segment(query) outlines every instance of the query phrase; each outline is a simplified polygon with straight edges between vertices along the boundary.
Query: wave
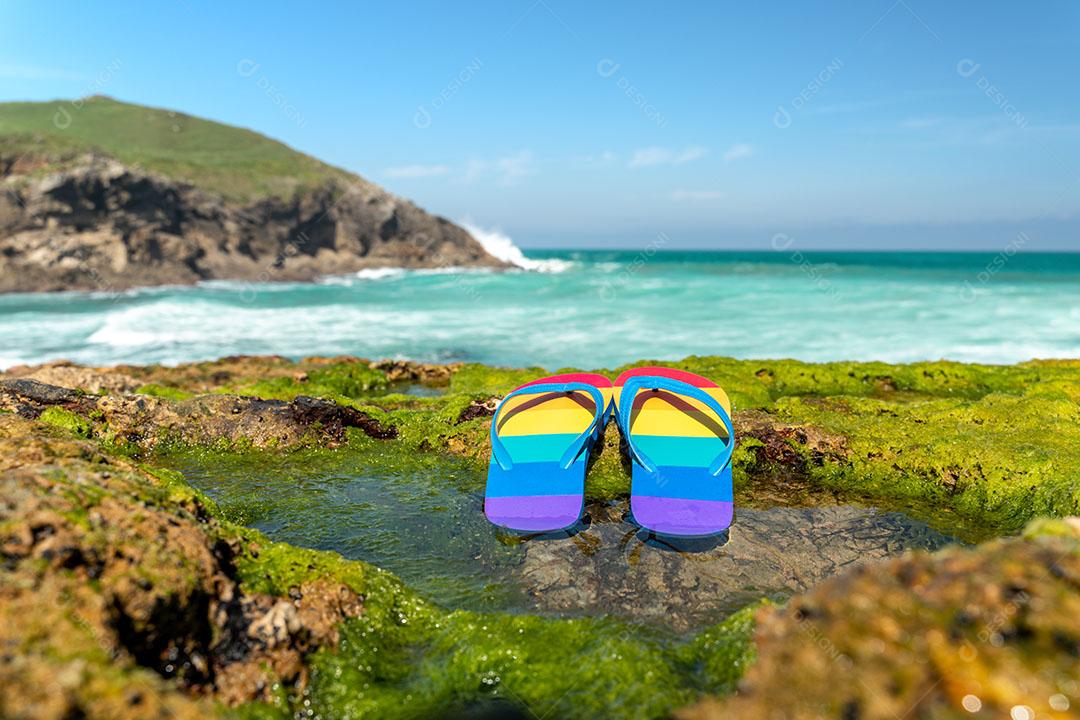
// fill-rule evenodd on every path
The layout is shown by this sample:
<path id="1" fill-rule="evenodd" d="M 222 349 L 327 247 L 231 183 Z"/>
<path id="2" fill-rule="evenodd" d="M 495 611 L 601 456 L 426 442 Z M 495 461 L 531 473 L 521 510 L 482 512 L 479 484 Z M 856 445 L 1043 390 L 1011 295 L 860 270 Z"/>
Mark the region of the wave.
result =
<path id="1" fill-rule="evenodd" d="M 358 279 L 371 280 L 376 280 L 400 277 L 405 275 L 407 271 L 403 268 L 391 267 L 385 267 L 381 268 L 366 268 L 358 271 L 352 276 Z"/>
<path id="2" fill-rule="evenodd" d="M 572 268 L 575 263 L 561 259 L 536 259 L 528 258 L 509 236 L 497 229 L 484 229 L 474 224 L 469 217 L 459 223 L 481 244 L 488 253 L 497 258 L 524 270 L 538 272 L 563 272 Z"/>
<path id="3" fill-rule="evenodd" d="M 493 268 L 460 266 L 448 266 L 436 268 L 410 268 L 396 267 L 366 268 L 347 275 L 331 275 L 318 278 L 315 283 L 322 285 L 349 287 L 355 285 L 359 280 L 364 282 L 371 281 L 394 280 L 417 276 L 456 275 L 468 274 L 477 275 L 492 274 L 497 271 Z"/>
<path id="4" fill-rule="evenodd" d="M 17 365 L 30 364 L 31 361 L 18 356 L 0 356 L 0 372 L 5 371 Z"/>

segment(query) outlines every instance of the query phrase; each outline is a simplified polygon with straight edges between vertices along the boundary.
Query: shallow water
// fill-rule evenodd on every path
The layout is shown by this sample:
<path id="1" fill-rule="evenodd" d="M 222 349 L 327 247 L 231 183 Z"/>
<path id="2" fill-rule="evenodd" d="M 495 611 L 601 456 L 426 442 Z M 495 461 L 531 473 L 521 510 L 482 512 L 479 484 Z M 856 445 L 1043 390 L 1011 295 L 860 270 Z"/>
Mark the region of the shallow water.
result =
<path id="1" fill-rule="evenodd" d="M 1075 357 L 1080 333 L 1080 254 L 876 253 L 799 253 L 793 247 L 784 252 L 745 253 L 629 252 L 545 253 L 559 272 L 491 272 L 372 271 L 313 284 L 216 282 L 185 288 L 150 288 L 115 295 L 96 293 L 0 295 L 0 367 L 64 358 L 91 364 L 178 362 L 238 354 L 327 355 L 346 354 L 448 362 L 460 360 L 512 366 L 607 368 L 645 358 L 672 360 L 695 354 L 812 360 L 882 360 L 896 362 L 943 358 L 983 362 L 1012 362 L 1037 357 Z"/>
<path id="2" fill-rule="evenodd" d="M 931 524 L 895 510 L 877 508 L 821 494 L 747 491 L 729 533 L 713 540 L 675 542 L 650 536 L 628 521 L 625 502 L 587 507 L 588 517 L 575 532 L 529 537 L 508 534 L 488 524 L 482 513 L 483 470 L 452 456 L 421 455 L 404 464 L 380 451 L 301 452 L 282 456 L 250 455 L 223 456 L 196 451 L 163 457 L 160 463 L 182 471 L 191 483 L 214 498 L 230 516 L 266 532 L 271 538 L 306 547 L 331 550 L 390 569 L 425 596 L 449 608 L 578 616 L 605 614 L 684 632 L 709 625 L 764 595 L 780 601 L 854 565 L 895 555 L 910 549 L 935 549 L 952 541 L 949 517 L 930 518 Z"/>

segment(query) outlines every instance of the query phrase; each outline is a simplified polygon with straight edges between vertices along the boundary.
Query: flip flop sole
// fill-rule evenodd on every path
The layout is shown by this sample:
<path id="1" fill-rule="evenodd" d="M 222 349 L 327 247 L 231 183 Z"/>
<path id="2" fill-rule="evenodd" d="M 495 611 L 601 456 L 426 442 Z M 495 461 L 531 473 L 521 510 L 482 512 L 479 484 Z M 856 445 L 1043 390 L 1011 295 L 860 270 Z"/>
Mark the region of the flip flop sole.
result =
<path id="1" fill-rule="evenodd" d="M 660 534 L 689 537 L 714 535 L 728 528 L 732 522 L 734 509 L 731 470 L 729 466 L 717 475 L 708 473 L 708 467 L 726 446 L 726 433 L 715 414 L 699 400 L 666 391 L 657 392 L 643 391 L 637 394 L 632 424 L 634 444 L 656 465 L 656 471 L 649 471 L 636 461 L 632 461 L 631 514 L 635 522 L 644 528 Z M 621 375 L 615 382 L 616 402 L 620 397 L 622 385 L 630 378 L 639 375 L 661 376 L 693 385 L 713 396 L 727 410 L 731 406 L 723 390 L 707 379 L 684 371 L 654 367 L 635 369 Z"/>
<path id="2" fill-rule="evenodd" d="M 660 534 L 691 537 L 712 535 L 729 528 L 733 518 L 734 506 L 730 491 L 732 485 L 730 468 L 725 469 L 719 476 L 711 476 L 705 468 L 659 467 L 655 473 L 651 473 L 635 463 L 632 472 L 634 490 L 631 495 L 631 514 L 635 522 L 645 528 Z M 716 490 L 712 499 L 672 496 L 671 484 L 712 488 Z M 671 478 L 676 475 L 679 479 L 673 483 Z"/>
<path id="3" fill-rule="evenodd" d="M 510 529 L 526 531 L 539 531 L 564 529 L 575 524 L 583 512 L 585 471 L 587 463 L 584 453 L 569 469 L 563 469 L 554 461 L 522 461 L 507 472 L 493 462 L 489 469 L 485 502 L 485 515 L 493 524 Z M 547 439 L 553 436 L 539 436 Z M 567 441 L 560 446 L 566 447 Z"/>
<path id="4" fill-rule="evenodd" d="M 499 411 L 499 437 L 513 461 L 513 466 L 505 469 L 493 460 L 489 466 L 484 505 L 485 516 L 495 525 L 515 531 L 534 532 L 556 531 L 572 527 L 580 520 L 584 506 L 584 483 L 589 451 L 604 428 L 597 428 L 584 450 L 568 468 L 561 467 L 558 460 L 579 434 L 588 428 L 593 419 L 595 407 L 587 392 L 574 392 L 563 396 L 525 393 L 510 399 L 506 408 Z M 611 405 L 611 383 L 607 377 L 588 373 L 571 373 L 542 379 L 523 386 L 557 383 L 586 383 L 598 388 L 607 406 Z"/>

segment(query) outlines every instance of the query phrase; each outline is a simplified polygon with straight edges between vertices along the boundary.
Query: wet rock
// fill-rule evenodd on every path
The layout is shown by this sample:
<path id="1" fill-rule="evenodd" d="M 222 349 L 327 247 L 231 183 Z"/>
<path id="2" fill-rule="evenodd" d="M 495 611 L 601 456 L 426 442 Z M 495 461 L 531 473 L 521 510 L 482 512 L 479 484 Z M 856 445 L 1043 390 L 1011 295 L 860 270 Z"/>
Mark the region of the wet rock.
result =
<path id="1" fill-rule="evenodd" d="M 76 404 L 83 398 L 83 394 L 73 389 L 52 385 L 33 379 L 0 380 L 0 389 L 8 398 L 8 408 L 23 413 L 55 405 L 67 405 Z"/>
<path id="2" fill-rule="evenodd" d="M 625 503 L 593 511 L 593 522 L 586 532 L 564 539 L 529 540 L 520 576 L 540 609 L 570 613 L 607 613 L 658 623 L 681 632 L 719 621 L 722 617 L 765 596 L 778 600 L 803 592 L 830 576 L 912 549 L 936 549 L 950 541 L 947 537 L 898 513 L 882 513 L 853 505 L 806 508 L 739 509 L 727 536 L 709 540 L 658 539 L 625 522 L 603 521 L 626 511 Z"/>
<path id="3" fill-rule="evenodd" d="M 67 388 L 74 388 L 91 394 L 122 393 L 134 392 L 142 383 L 123 373 L 104 368 L 96 368 L 81 366 L 65 361 L 60 361 L 38 366 L 18 366 L 7 369 L 6 374 L 10 377 L 19 377 L 35 380 L 45 384 Z"/>
<path id="4" fill-rule="evenodd" d="M 383 372 L 390 383 L 417 382 L 434 386 L 444 386 L 449 383 L 450 377 L 461 367 L 463 363 L 438 364 L 422 363 L 400 360 L 383 360 L 370 363 L 370 368 Z"/>
<path id="5" fill-rule="evenodd" d="M 328 579 L 304 583 L 288 599 L 243 590 L 234 564 L 240 541 L 219 536 L 222 530 L 196 495 L 176 497 L 156 479 L 123 462 L 99 456 L 89 443 L 41 435 L 30 422 L 11 415 L 0 415 L 0 636 L 0 648 L 20 648 L 18 653 L 0 652 L 0 715 L 7 717 L 157 717 L 174 711 L 180 717 L 191 716 L 202 704 L 169 691 L 159 678 L 170 678 L 196 693 L 211 693 L 229 705 L 268 697 L 273 682 L 301 685 L 306 681 L 305 656 L 318 649 L 337 645 L 339 623 L 364 612 L 362 600 L 352 589 Z M 47 669 L 55 677 L 37 687 L 31 681 Z M 123 693 L 102 692 L 110 682 L 126 688 Z M 122 711 L 112 706 L 118 694 L 128 699 Z M 60 662 L 55 658 L 82 657 L 81 664 Z"/>
<path id="6" fill-rule="evenodd" d="M 752 450 L 757 464 L 765 466 L 771 463 L 789 469 L 800 469 L 808 463 L 820 465 L 824 460 L 841 461 L 847 458 L 848 452 L 844 436 L 831 434 L 811 425 L 799 425 L 786 422 L 758 409 L 736 413 L 734 420 L 737 431 L 737 443 L 741 444 L 747 439 L 753 439 L 756 443 Z"/>
<path id="7" fill-rule="evenodd" d="M 344 618 L 357 617 L 363 612 L 363 604 L 359 596 L 347 586 L 327 581 L 316 581 L 297 588 L 290 598 L 275 598 L 260 594 L 246 595 L 228 604 L 224 610 L 219 609 L 218 624 L 226 630 L 213 650 L 213 656 L 223 659 L 214 679 L 214 695 L 227 704 L 236 705 L 251 699 L 253 688 L 260 695 L 265 692 L 267 682 L 273 678 L 291 679 L 302 684 L 306 681 L 307 670 L 304 660 L 307 653 L 322 647 L 336 647 L 339 641 L 338 627 Z"/>
<path id="8" fill-rule="evenodd" d="M 396 437 L 393 426 L 385 426 L 367 413 L 323 399 L 300 396 L 288 401 L 224 395 L 206 395 L 179 402 L 143 395 L 117 395 L 93 396 L 27 379 L 0 379 L 0 407 L 30 418 L 40 417 L 49 408 L 57 407 L 74 414 L 97 434 L 107 434 L 114 441 L 126 442 L 147 449 L 171 442 L 206 445 L 223 442 L 249 444 L 256 447 L 289 446 L 311 441 L 332 445 L 345 441 L 348 428 L 356 428 L 371 437 L 383 439 Z"/>
<path id="9" fill-rule="evenodd" d="M 494 416 L 499 400 L 498 398 L 492 398 L 485 400 L 472 400 L 459 414 L 456 421 L 459 424 L 478 418 L 490 417 Z"/>
<path id="10" fill-rule="evenodd" d="M 393 426 L 385 427 L 369 415 L 350 407 L 338 405 L 334 402 L 312 397 L 299 396 L 288 403 L 283 403 L 284 411 L 293 422 L 302 427 L 310 427 L 316 424 L 334 440 L 339 441 L 344 438 L 346 428 L 353 427 L 361 430 L 370 437 L 381 439 L 393 439 L 397 434 Z"/>

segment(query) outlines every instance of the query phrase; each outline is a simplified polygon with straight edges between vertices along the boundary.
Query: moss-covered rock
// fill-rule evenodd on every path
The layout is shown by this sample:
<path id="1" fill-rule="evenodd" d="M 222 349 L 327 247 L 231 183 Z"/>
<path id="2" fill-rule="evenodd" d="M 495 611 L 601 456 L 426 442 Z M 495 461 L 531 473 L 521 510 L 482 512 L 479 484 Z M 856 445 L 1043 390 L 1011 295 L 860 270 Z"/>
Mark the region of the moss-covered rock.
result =
<path id="1" fill-rule="evenodd" d="M 42 422 L 68 431 L 75 435 L 82 437 L 90 437 L 92 433 L 92 423 L 87 419 L 71 411 L 59 406 L 53 406 L 45 409 L 39 417 Z"/>
<path id="2" fill-rule="evenodd" d="M 72 685 L 51 701 L 71 715 L 109 716 L 99 706 L 100 683 L 120 669 L 123 677 L 148 677 L 139 667 L 175 681 L 172 685 L 153 683 L 156 692 L 176 693 L 177 685 L 206 693 L 229 704 L 265 698 L 274 682 L 299 683 L 307 676 L 303 658 L 315 649 L 337 643 L 337 625 L 364 610 L 359 596 L 327 573 L 275 594 L 248 589 L 235 568 L 252 553 L 261 536 L 218 519 L 215 506 L 167 471 L 148 472 L 83 442 L 53 437 L 27 421 L 7 415 L 0 422 L 0 483 L 5 503 L 0 512 L 0 544 L 5 562 L 0 569 L 0 606 L 3 647 L 21 647 L 19 663 L 0 658 L 0 677 L 78 660 L 83 666 Z M 141 705 L 137 693 L 128 709 L 113 716 L 153 714 L 154 704 Z M 20 716 L 19 708 L 0 704 L 0 715 Z"/>
<path id="3" fill-rule="evenodd" d="M 216 505 L 171 471 L 142 467 L 103 452 L 91 442 L 54 435 L 45 424 L 7 415 L 0 417 L 0 476 L 5 503 L 0 509 L 0 543 L 5 561 L 0 567 L 0 642 L 20 652 L 0 656 L 0 715 L 24 716 L 32 705 L 45 709 L 39 717 L 150 717 L 168 711 L 182 717 L 225 712 L 198 696 L 206 696 L 248 715 L 289 716 L 309 707 L 329 717 L 402 717 L 498 700 L 564 717 L 594 717 L 614 708 L 628 717 L 654 717 L 705 692 L 722 692 L 743 669 L 707 662 L 713 652 L 741 658 L 750 650 L 745 613 L 691 644 L 680 645 L 631 626 L 604 619 L 565 620 L 444 610 L 426 601 L 387 571 L 331 553 L 288 546 L 225 520 Z M 59 673 L 65 681 L 35 684 L 50 673 Z M 585 670 L 567 675 L 566 665 Z"/>
<path id="4" fill-rule="evenodd" d="M 744 611 L 684 642 L 609 618 L 564 619 L 446 610 L 426 600 L 389 572 L 330 553 L 293 548 L 233 523 L 246 513 L 221 510 L 177 474 L 152 467 L 155 450 L 197 446 L 210 453 L 285 452 L 314 446 L 378 449 L 408 464 L 436 463 L 451 452 L 483 471 L 490 417 L 500 396 L 547 370 L 366 362 L 353 359 L 230 358 L 176 367 L 81 368 L 70 365 L 15 369 L 0 380 L 0 461 L 4 502 L 0 504 L 0 640 L 18 653 L 0 653 L 0 715 L 20 715 L 37 706 L 42 717 L 204 716 L 227 711 L 254 717 L 308 712 L 335 717 L 433 714 L 495 702 L 553 717 L 657 717 L 706 693 L 728 694 L 754 655 L 752 611 Z M 737 498 L 753 505 L 779 486 L 843 492 L 847 497 L 929 504 L 1000 532 L 1019 530 L 1030 518 L 1080 513 L 1080 361 L 1050 361 L 1008 365 L 758 362 L 695 356 L 673 365 L 716 379 L 733 399 L 738 442 L 734 463 Z M 754 717 L 774 708 L 789 717 L 831 715 L 886 717 L 916 707 L 922 715 L 957 716 L 969 695 L 994 713 L 1025 703 L 1041 714 L 1078 706 L 1078 673 L 1076 531 L 1067 522 L 1042 520 L 1014 539 L 977 548 L 914 556 L 843 575 L 780 608 L 759 612 L 758 660 L 734 703 L 722 711 Z M 587 475 L 587 496 L 594 504 L 626 496 L 630 476 L 611 425 Z M 432 471 L 432 483 L 457 481 Z"/>
<path id="5" fill-rule="evenodd" d="M 677 715 L 687 720 L 738 717 L 824 718 L 856 717 L 871 720 L 905 717 L 1075 717 L 1080 703 L 1080 568 L 1080 519 L 1039 523 L 1019 538 L 994 541 L 974 549 L 950 549 L 931 555 L 918 554 L 852 572 L 824 583 L 783 607 L 760 612 L 755 638 L 759 657 L 741 684 L 738 696 L 728 701 L 708 701 Z"/>
<path id="6" fill-rule="evenodd" d="M 91 395 L 26 379 L 0 380 L 0 406 L 26 417 L 38 418 L 84 437 L 94 437 L 131 452 L 157 450 L 175 445 L 213 446 L 225 450 L 341 444 L 353 429 L 369 437 L 385 439 L 397 436 L 394 427 L 385 427 L 370 415 L 352 407 L 321 398 L 297 396 L 289 401 L 219 394 L 204 395 L 181 401 L 153 395 Z"/>
<path id="7" fill-rule="evenodd" d="M 795 477 L 868 498 L 941 503 L 980 523 L 989 520 L 1014 531 L 1035 515 L 1080 512 L 1077 480 L 1080 476 L 1080 361 L 1034 361 L 1013 366 L 970 365 L 946 361 L 900 365 L 843 362 L 816 364 L 785 360 L 737 360 L 719 357 L 691 357 L 670 365 L 708 376 L 722 385 L 732 398 L 738 443 L 733 461 L 736 490 Z M 169 368 L 157 366 L 92 369 L 68 365 L 16 369 L 18 378 L 52 377 L 58 373 L 119 397 L 110 387 L 127 387 L 117 378 L 128 378 L 159 402 L 148 415 L 142 406 L 110 400 L 97 413 L 112 412 L 103 429 L 85 400 L 80 405 L 66 399 L 62 407 L 84 417 L 65 419 L 111 437 L 117 446 L 153 447 L 165 434 L 174 442 L 225 447 L 289 447 L 341 441 L 348 437 L 350 421 L 329 420 L 336 430 L 328 434 L 308 412 L 308 425 L 280 431 L 277 419 L 298 414 L 241 398 L 226 400 L 188 396 L 202 393 L 254 395 L 293 405 L 312 395 L 344 410 L 325 409 L 332 416 L 357 412 L 368 418 L 357 435 L 397 435 L 403 454 L 418 451 L 451 452 L 483 464 L 487 462 L 489 418 L 499 398 L 516 386 L 550 373 L 540 368 L 510 369 L 471 365 L 442 366 L 400 362 L 376 363 L 349 358 L 309 358 L 298 362 L 272 357 L 236 357 Z M 626 497 L 630 475 L 612 424 L 590 470 L 586 490 L 590 502 Z M 393 392 L 407 382 L 445 393 L 422 396 Z"/>

